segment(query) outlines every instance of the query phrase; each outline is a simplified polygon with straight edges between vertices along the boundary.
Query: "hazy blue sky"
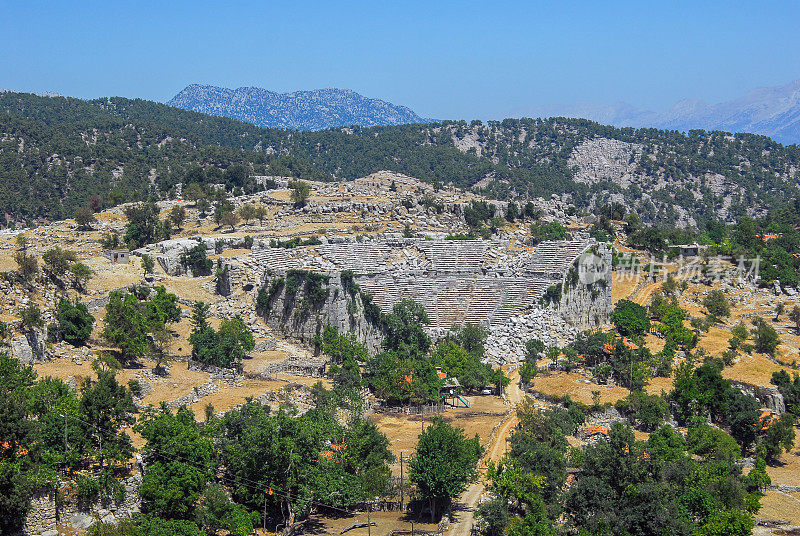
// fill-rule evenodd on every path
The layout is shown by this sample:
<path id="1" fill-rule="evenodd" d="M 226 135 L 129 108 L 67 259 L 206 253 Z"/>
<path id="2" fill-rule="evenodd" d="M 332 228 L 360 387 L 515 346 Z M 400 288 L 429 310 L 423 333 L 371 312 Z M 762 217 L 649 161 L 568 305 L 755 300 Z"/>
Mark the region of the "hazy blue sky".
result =
<path id="1" fill-rule="evenodd" d="M 409 106 L 424 116 L 438 118 L 495 118 L 509 111 L 554 104 L 627 102 L 661 110 L 688 96 L 716 102 L 740 95 L 753 87 L 784 84 L 800 77 L 800 2 L 724 2 L 554 1 L 549 3 L 498 1 L 461 2 L 372 0 L 367 2 L 202 2 L 198 1 L 12 2 L 0 0 L 0 88 L 88 97 L 119 95 L 164 101 L 193 82 L 235 87 L 252 85 L 282 91 L 344 86 L 364 94 Z"/>

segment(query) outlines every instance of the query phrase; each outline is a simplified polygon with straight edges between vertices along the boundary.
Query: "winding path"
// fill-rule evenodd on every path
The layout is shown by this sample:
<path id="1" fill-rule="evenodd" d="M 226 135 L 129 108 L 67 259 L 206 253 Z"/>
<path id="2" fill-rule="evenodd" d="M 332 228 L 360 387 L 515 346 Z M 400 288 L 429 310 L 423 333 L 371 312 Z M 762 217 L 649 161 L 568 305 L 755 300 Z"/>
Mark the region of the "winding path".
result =
<path id="1" fill-rule="evenodd" d="M 516 411 L 516 406 L 524 400 L 524 394 L 519 386 L 519 376 L 518 371 L 514 371 L 509 374 L 510 381 L 506 394 L 508 400 L 512 408 L 498 428 L 480 463 L 481 473 L 485 470 L 488 461 L 497 461 L 504 455 L 507 440 L 518 423 Z M 470 536 L 474 521 L 473 513 L 485 489 L 483 482 L 479 481 L 470 485 L 453 508 L 457 511 L 456 518 L 449 530 L 448 536 Z"/>

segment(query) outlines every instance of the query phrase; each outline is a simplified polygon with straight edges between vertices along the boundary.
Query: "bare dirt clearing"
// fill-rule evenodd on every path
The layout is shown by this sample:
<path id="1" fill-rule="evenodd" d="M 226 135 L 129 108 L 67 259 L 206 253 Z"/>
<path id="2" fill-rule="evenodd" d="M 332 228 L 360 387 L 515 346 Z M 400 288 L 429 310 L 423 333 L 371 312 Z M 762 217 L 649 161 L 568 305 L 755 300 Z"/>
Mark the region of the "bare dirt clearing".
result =
<path id="1" fill-rule="evenodd" d="M 630 392 L 626 388 L 614 385 L 600 385 L 589 382 L 589 378 L 581 374 L 555 371 L 536 377 L 532 383 L 532 390 L 552 396 L 563 396 L 567 394 L 574 400 L 588 405 L 592 405 L 592 391 L 600 391 L 601 403 L 613 403 L 627 396 Z"/>

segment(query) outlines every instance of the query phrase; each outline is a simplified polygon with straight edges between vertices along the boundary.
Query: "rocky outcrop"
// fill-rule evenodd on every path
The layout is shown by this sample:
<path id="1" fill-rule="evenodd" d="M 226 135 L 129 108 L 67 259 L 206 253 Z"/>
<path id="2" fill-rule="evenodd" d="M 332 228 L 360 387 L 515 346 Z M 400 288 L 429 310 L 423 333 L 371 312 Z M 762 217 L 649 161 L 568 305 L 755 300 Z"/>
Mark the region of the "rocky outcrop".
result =
<path id="1" fill-rule="evenodd" d="M 309 296 L 309 289 L 304 282 L 296 290 L 291 289 L 282 274 L 266 275 L 262 285 L 268 294 L 271 286 L 280 279 L 284 279 L 283 286 L 270 297 L 268 309 L 258 311 L 273 330 L 285 336 L 297 339 L 309 345 L 328 324 L 342 332 L 354 332 L 357 338 L 372 351 L 377 349 L 383 336 L 377 327 L 366 319 L 364 312 L 364 305 L 359 293 L 348 293 L 343 284 L 341 273 L 334 273 L 320 286 L 325 298 L 321 299 Z"/>
<path id="2" fill-rule="evenodd" d="M 11 354 L 24 364 L 32 364 L 43 360 L 46 355 L 46 348 L 45 346 L 46 334 L 43 330 L 37 329 L 33 329 L 17 336 L 11 340 Z"/>
<path id="3" fill-rule="evenodd" d="M 594 329 L 607 324 L 611 309 L 611 251 L 601 244 L 585 239 L 541 243 L 534 249 L 511 248 L 509 241 L 466 240 L 462 241 L 387 238 L 369 241 L 331 240 L 317 246 L 290 248 L 261 247 L 261 240 L 255 240 L 252 254 L 227 262 L 217 287 L 225 295 L 235 295 L 239 288 L 246 291 L 259 287 L 262 298 L 259 313 L 274 331 L 310 344 L 328 323 L 343 332 L 352 331 L 371 349 L 378 349 L 382 335 L 375 324 L 380 315 L 389 313 L 399 300 L 411 298 L 424 306 L 431 322 L 427 329 L 433 340 L 447 334 L 453 326 L 468 323 L 482 325 L 490 330 L 488 360 L 499 363 L 519 361 L 524 356 L 524 343 L 532 337 L 559 346 L 571 341 L 579 330 Z M 307 282 L 312 279 L 319 285 L 310 297 Z M 549 295 L 549 305 L 540 301 L 545 295 Z M 300 279 L 289 285 L 289 275 Z M 341 278 L 349 273 L 347 285 Z"/>
<path id="4" fill-rule="evenodd" d="M 524 360 L 525 354 L 525 343 L 531 339 L 539 339 L 547 346 L 562 346 L 576 337 L 578 330 L 564 320 L 558 312 L 550 308 L 536 308 L 525 314 L 511 317 L 502 325 L 491 329 L 485 344 L 487 360 L 493 364 L 499 365 L 517 362 Z"/>
<path id="5" fill-rule="evenodd" d="M 136 255 L 148 254 L 154 257 L 166 274 L 176 276 L 187 274 L 192 275 L 180 261 L 181 255 L 200 244 L 204 245 L 208 254 L 221 253 L 224 249 L 245 247 L 244 239 L 240 237 L 199 237 L 166 240 L 135 250 Z"/>
<path id="6" fill-rule="evenodd" d="M 607 324 L 613 307 L 611 298 L 612 286 L 611 253 L 609 248 L 598 245 L 588 249 L 577 258 L 564 277 L 562 285 L 562 296 L 559 306 L 559 311 L 562 317 L 578 330 L 597 329 Z"/>
<path id="7" fill-rule="evenodd" d="M 779 415 L 783 414 L 786 410 L 784 398 L 776 386 L 759 386 L 737 380 L 731 380 L 731 384 L 743 392 L 759 400 L 763 406 Z"/>
<path id="8" fill-rule="evenodd" d="M 585 141 L 573 149 L 568 160 L 568 166 L 575 169 L 575 181 L 589 184 L 593 184 L 603 181 L 611 181 L 626 189 L 635 180 L 638 169 L 637 161 L 642 155 L 642 145 L 630 143 L 608 138 L 594 138 Z"/>

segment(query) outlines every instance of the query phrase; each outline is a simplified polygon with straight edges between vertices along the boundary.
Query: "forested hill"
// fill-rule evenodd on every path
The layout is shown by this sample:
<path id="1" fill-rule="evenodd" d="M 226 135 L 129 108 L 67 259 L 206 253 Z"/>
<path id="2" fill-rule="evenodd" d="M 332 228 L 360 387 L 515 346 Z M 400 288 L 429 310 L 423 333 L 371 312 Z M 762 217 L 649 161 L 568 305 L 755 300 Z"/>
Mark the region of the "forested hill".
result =
<path id="1" fill-rule="evenodd" d="M 196 111 L 218 116 L 229 117 L 252 123 L 258 126 L 305 130 L 319 130 L 334 127 L 355 125 L 366 126 L 389 125 L 425 122 L 422 118 L 408 108 L 377 99 L 368 98 L 348 89 L 331 88 L 290 93 L 278 93 L 255 87 L 232 89 L 194 84 L 187 87 L 166 104 L 187 110 Z"/>
<path id="2" fill-rule="evenodd" d="M 747 212 L 757 216 L 769 207 L 798 194 L 799 146 L 785 147 L 765 137 L 693 131 L 687 136 L 673 131 L 608 127 L 584 120 L 563 118 L 510 120 L 486 124 L 455 122 L 374 127 L 348 127 L 315 132 L 266 129 L 231 119 L 191 112 L 149 101 L 115 98 L 90 101 L 7 92 L 0 95 L 0 211 L 20 218 L 65 218 L 94 194 L 111 203 L 165 195 L 178 182 L 216 182 L 247 190 L 254 187 L 247 174 L 280 175 L 319 180 L 354 179 L 385 168 L 431 182 L 451 183 L 464 188 L 477 186 L 494 197 L 505 198 L 571 193 L 577 205 L 589 208 L 612 199 L 623 201 L 646 221 L 692 225 L 708 219 L 733 219 Z"/>

